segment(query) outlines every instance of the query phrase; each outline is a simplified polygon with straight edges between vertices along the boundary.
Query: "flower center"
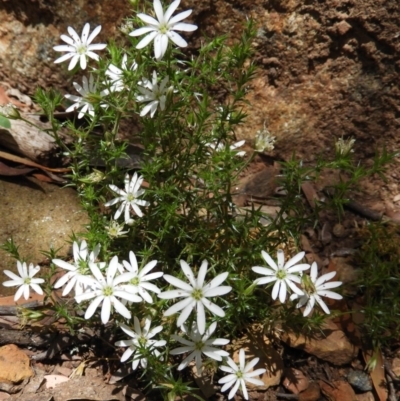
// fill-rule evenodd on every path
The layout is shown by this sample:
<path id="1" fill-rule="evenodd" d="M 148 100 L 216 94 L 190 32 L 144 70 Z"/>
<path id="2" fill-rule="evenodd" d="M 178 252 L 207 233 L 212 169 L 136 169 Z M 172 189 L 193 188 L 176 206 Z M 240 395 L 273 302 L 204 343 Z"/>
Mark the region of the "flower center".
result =
<path id="1" fill-rule="evenodd" d="M 140 282 L 139 278 L 137 277 L 135 277 L 129 281 L 129 283 L 135 286 L 138 286 Z"/>
<path id="2" fill-rule="evenodd" d="M 78 263 L 78 272 L 83 275 L 85 275 L 89 272 L 89 268 L 88 263 L 86 260 L 82 259 L 80 259 Z"/>
<path id="3" fill-rule="evenodd" d="M 169 28 L 167 24 L 163 23 L 161 24 L 160 24 L 159 28 L 159 32 L 163 34 L 166 34 L 169 30 Z"/>
<path id="4" fill-rule="evenodd" d="M 128 193 L 127 196 L 127 198 L 126 198 L 128 202 L 131 202 L 135 200 L 135 198 L 134 194 L 130 193 Z"/>
<path id="5" fill-rule="evenodd" d="M 103 289 L 103 295 L 107 297 L 110 296 L 112 296 L 114 291 L 113 288 L 114 287 L 106 286 Z"/>
<path id="6" fill-rule="evenodd" d="M 199 351 L 201 351 L 203 348 L 205 344 L 201 341 L 199 341 L 195 343 L 195 349 Z"/>
<path id="7" fill-rule="evenodd" d="M 78 53 L 80 55 L 85 55 L 87 52 L 87 46 L 83 44 L 80 44 L 76 46 L 76 53 Z"/>
<path id="8" fill-rule="evenodd" d="M 242 379 L 243 377 L 243 372 L 240 370 L 239 369 L 236 373 L 236 375 L 238 379 Z"/>
<path id="9" fill-rule="evenodd" d="M 114 225 L 109 228 L 109 235 L 112 237 L 117 237 L 119 234 L 119 227 L 117 227 Z"/>
<path id="10" fill-rule="evenodd" d="M 287 275 L 286 271 L 283 269 L 278 269 L 277 274 L 276 272 L 276 277 L 281 280 L 285 279 Z"/>
<path id="11" fill-rule="evenodd" d="M 301 286 L 304 291 L 307 295 L 311 295 L 316 293 L 316 289 L 314 284 L 308 275 L 303 275 L 302 277 L 302 281 Z"/>
<path id="12" fill-rule="evenodd" d="M 154 92 L 154 96 L 156 100 L 160 101 L 160 99 L 163 94 L 159 89 Z"/>
<path id="13" fill-rule="evenodd" d="M 138 341 L 140 346 L 145 347 L 147 343 L 148 339 L 142 336 L 140 337 L 139 337 Z"/>
<path id="14" fill-rule="evenodd" d="M 30 277 L 26 277 L 24 280 L 24 284 L 26 284 L 30 285 L 31 283 L 31 278 Z"/>
<path id="15" fill-rule="evenodd" d="M 192 295 L 192 299 L 193 298 L 197 301 L 201 300 L 203 298 L 203 294 L 202 289 L 194 289 L 191 295 Z"/>

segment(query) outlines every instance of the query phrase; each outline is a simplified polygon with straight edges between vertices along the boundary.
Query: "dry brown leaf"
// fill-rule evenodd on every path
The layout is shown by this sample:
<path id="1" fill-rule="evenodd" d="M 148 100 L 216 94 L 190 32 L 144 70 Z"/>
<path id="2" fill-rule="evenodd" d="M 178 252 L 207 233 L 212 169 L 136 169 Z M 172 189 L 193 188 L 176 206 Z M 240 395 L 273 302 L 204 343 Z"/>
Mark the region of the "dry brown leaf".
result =
<path id="1" fill-rule="evenodd" d="M 319 201 L 319 198 L 313 184 L 309 182 L 304 182 L 301 184 L 301 188 L 310 206 L 314 209 L 316 205 L 316 201 Z"/>
<path id="2" fill-rule="evenodd" d="M 19 168 L 11 167 L 1 162 L 0 163 L 0 176 L 16 176 L 25 175 L 30 173 L 35 170 L 33 169 L 35 168 Z"/>
<path id="3" fill-rule="evenodd" d="M 376 393 L 378 397 L 379 401 L 386 401 L 388 397 L 387 382 L 386 383 L 385 373 L 384 362 L 381 350 L 363 350 L 363 356 L 365 361 L 367 365 L 370 364 L 371 360 L 376 359 L 373 368 L 370 372 L 370 376 L 372 380 Z"/>
<path id="4" fill-rule="evenodd" d="M 71 170 L 68 168 L 50 168 L 39 164 L 28 159 L 17 156 L 6 152 L 0 151 L 0 158 L 23 164 L 29 166 L 38 168 L 42 170 L 59 173 L 63 173 L 68 172 Z"/>
<path id="5" fill-rule="evenodd" d="M 319 385 L 322 392 L 329 401 L 354 401 L 356 398 L 356 396 L 353 389 L 349 383 L 344 381 L 333 381 L 329 383 L 319 379 Z"/>

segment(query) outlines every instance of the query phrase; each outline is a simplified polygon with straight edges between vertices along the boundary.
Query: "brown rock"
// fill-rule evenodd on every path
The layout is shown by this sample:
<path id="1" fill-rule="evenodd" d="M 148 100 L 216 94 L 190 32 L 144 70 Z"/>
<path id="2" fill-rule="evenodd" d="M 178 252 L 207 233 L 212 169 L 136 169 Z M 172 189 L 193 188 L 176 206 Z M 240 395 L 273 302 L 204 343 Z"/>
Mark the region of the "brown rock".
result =
<path id="1" fill-rule="evenodd" d="M 21 394 L 23 395 L 18 394 L 17 397 L 19 398 L 12 398 L 11 401 L 54 401 L 54 399 L 52 395 L 51 394 L 47 394 L 43 392 L 41 392 L 37 394 Z M 69 401 L 71 400 L 64 399 L 61 401 Z"/>
<path id="2" fill-rule="evenodd" d="M 357 355 L 358 349 L 349 340 L 344 332 L 338 328 L 336 324 L 328 320 L 323 324 L 321 331 L 316 332 L 313 337 L 294 333 L 289 331 L 283 333 L 282 340 L 291 347 L 301 349 L 321 359 L 329 362 L 335 365 L 341 365 L 349 363 Z"/>
<path id="3" fill-rule="evenodd" d="M 336 29 L 339 35 L 345 35 L 352 27 L 350 24 L 343 20 L 344 21 L 340 21 L 342 22 L 336 24 Z"/>
<path id="4" fill-rule="evenodd" d="M 4 346 L 0 348 L 0 381 L 8 383 L 18 383 L 29 377 L 33 375 L 32 369 L 30 367 L 30 361 L 26 354 L 22 351 L 14 344 L 10 344 Z"/>
<path id="5" fill-rule="evenodd" d="M 350 384 L 344 381 L 333 381 L 330 383 L 320 380 L 319 383 L 322 392 L 329 401 L 353 401 L 356 399 L 356 395 Z"/>
<path id="6" fill-rule="evenodd" d="M 292 368 L 288 368 L 290 369 L 285 369 L 284 374 L 285 377 L 282 384 L 288 391 L 294 394 L 298 394 L 302 392 L 308 388 L 309 384 L 309 379 L 299 370 Z"/>
<path id="7" fill-rule="evenodd" d="M 124 387 L 120 386 L 109 385 L 103 381 L 103 377 L 94 378 L 90 378 L 83 376 L 76 377 L 58 385 L 55 389 L 46 390 L 45 395 L 49 392 L 53 395 L 54 401 L 80 400 L 103 401 L 125 401 L 126 397 L 122 393 Z"/>
<path id="8" fill-rule="evenodd" d="M 102 25 L 102 31 L 93 43 L 105 43 L 106 39 L 118 35 L 122 36 L 118 31 L 118 27 L 125 16 L 130 15 L 129 3 L 123 0 L 106 0 L 94 3 L 88 1 L 76 2 L 67 5 L 63 2 L 49 2 L 45 0 L 40 0 L 33 2 L 22 1 L 16 9 L 9 5 L 0 8 L 0 18 L 2 24 L 0 34 L 0 47 L 7 50 L 7 56 L 2 59 L 2 71 L 1 76 L 13 76 L 12 70 L 15 72 L 12 84 L 18 85 L 18 89 L 24 91 L 29 90 L 32 94 L 37 86 L 46 87 L 50 77 L 60 85 L 68 81 L 65 73 L 66 69 L 53 62 L 62 54 L 53 50 L 53 46 L 63 43 L 60 38 L 60 34 L 67 34 L 67 27 L 72 25 L 80 37 L 84 23 L 89 22 L 91 28 L 90 32 L 98 25 Z M 106 54 L 103 50 L 100 55 Z"/>

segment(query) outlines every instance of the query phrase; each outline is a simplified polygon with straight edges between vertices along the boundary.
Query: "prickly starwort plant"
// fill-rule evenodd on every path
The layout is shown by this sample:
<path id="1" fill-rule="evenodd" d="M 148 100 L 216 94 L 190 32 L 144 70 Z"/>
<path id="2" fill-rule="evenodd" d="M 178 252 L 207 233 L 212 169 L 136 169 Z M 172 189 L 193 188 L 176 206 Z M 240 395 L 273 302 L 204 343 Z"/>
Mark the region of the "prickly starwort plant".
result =
<path id="1" fill-rule="evenodd" d="M 247 400 L 246 382 L 262 384 L 258 377 L 267 369 L 255 358 L 246 363 L 244 349 L 240 350 L 238 366 L 223 348 L 234 336 L 241 336 L 248 325 L 255 322 L 267 325 L 278 319 L 303 316 L 330 312 L 322 297 L 338 299 L 342 296 L 326 289 L 338 288 L 342 282 L 328 282 L 335 274 L 318 276 L 317 265 L 310 266 L 295 248 L 305 220 L 298 202 L 301 182 L 316 177 L 323 167 L 347 169 L 358 176 L 365 174 L 350 163 L 351 144 L 338 143 L 335 160 L 306 169 L 294 159 L 283 166 L 283 181 L 287 196 L 277 217 L 267 219 L 260 209 L 253 207 L 239 211 L 232 198 L 238 179 L 253 156 L 243 150 L 244 141 L 237 141 L 234 129 L 247 118 L 242 109 L 249 83 L 256 71 L 250 60 L 256 29 L 249 20 L 238 43 L 228 48 L 225 37 L 214 38 L 195 50 L 187 51 L 188 42 L 198 26 L 185 21 L 192 10 L 177 12 L 181 0 L 175 0 L 167 7 L 158 0 L 154 0 L 152 10 L 136 12 L 125 22 L 122 30 L 127 34 L 124 44 L 100 44 L 95 41 L 102 28 L 85 24 L 80 37 L 72 26 L 61 38 L 65 44 L 55 46 L 54 51 L 66 53 L 55 60 L 56 64 L 69 61 L 68 71 L 85 70 L 86 75 L 73 81 L 74 92 L 62 95 L 54 89 L 37 91 L 36 98 L 49 118 L 51 134 L 70 161 L 70 184 L 75 186 L 90 220 L 89 225 L 72 239 L 73 258 L 65 261 L 52 252 L 50 271 L 46 280 L 35 277 L 40 269 L 22 261 L 12 240 L 2 246 L 17 258 L 19 275 L 5 271 L 11 279 L 3 285 L 18 287 L 16 298 L 29 296 L 30 289 L 41 294 L 43 288 L 52 308 L 73 327 L 84 322 L 112 323 L 119 339 L 115 344 L 121 362 L 130 364 L 133 371 L 140 370 L 152 388 L 161 389 L 166 399 L 185 395 L 193 389 L 182 381 L 178 372 L 195 364 L 198 372 L 210 364 L 229 374 L 218 381 L 230 399 L 240 389 Z M 275 138 L 264 130 L 257 134 L 257 150 L 272 149 Z M 2 110 L 1 125 L 7 125 L 8 119 L 21 117 L 13 110 Z M 64 108 L 70 118 L 65 121 L 56 117 L 59 108 Z M 62 139 L 61 131 L 66 131 L 73 140 L 67 144 Z M 55 280 L 49 280 L 57 271 L 63 273 Z M 375 172 L 383 163 L 377 162 Z"/>

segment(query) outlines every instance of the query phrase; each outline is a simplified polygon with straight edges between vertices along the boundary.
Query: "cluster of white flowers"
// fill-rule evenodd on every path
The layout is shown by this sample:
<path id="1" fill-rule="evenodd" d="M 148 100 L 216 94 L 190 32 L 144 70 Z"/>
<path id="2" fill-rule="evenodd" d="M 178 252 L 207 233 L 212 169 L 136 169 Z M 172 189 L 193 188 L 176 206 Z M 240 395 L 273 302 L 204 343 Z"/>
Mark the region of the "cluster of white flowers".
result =
<path id="1" fill-rule="evenodd" d="M 154 55 L 157 60 L 161 60 L 165 54 L 170 40 L 179 47 L 187 47 L 187 42 L 175 31 L 183 31 L 190 32 L 197 29 L 196 25 L 180 22 L 191 14 L 192 10 L 188 10 L 173 16 L 173 14 L 180 4 L 180 0 L 175 0 L 164 13 L 160 0 L 154 0 L 154 11 L 157 19 L 142 13 L 136 15 L 147 25 L 132 31 L 128 34 L 135 37 L 147 34 L 137 45 L 135 49 L 141 49 L 147 46 L 150 42 L 154 41 Z M 94 51 L 104 50 L 107 44 L 91 44 L 101 30 L 101 26 L 97 26 L 89 36 L 90 26 L 87 22 L 83 29 L 81 38 L 72 27 L 68 27 L 69 36 L 61 34 L 61 39 L 67 44 L 55 46 L 54 50 L 67 53 L 55 60 L 56 64 L 70 59 L 68 70 L 72 70 L 79 62 L 82 70 L 86 70 L 88 57 L 97 61 L 99 57 Z M 158 84 L 158 75 L 154 70 L 152 80 L 143 77 L 138 87 L 139 93 L 136 98 L 137 102 L 149 102 L 139 114 L 144 117 L 150 110 L 150 117 L 153 118 L 158 107 L 164 111 L 167 92 L 174 89 L 166 88 L 169 78 L 165 77 Z M 79 119 L 86 115 L 93 118 L 95 114 L 93 103 L 98 90 L 91 73 L 89 79 L 83 76 L 83 87 L 74 81 L 73 85 L 81 96 L 66 94 L 66 98 L 74 103 L 67 108 L 67 112 L 81 109 L 78 115 Z M 115 92 L 120 92 L 128 88 L 124 81 L 125 72 L 135 71 L 139 65 L 134 61 L 128 69 L 128 59 L 126 54 L 123 54 L 120 68 L 110 63 L 105 73 L 108 79 L 103 83 L 107 86 L 97 95 L 103 97 Z"/>
<path id="2" fill-rule="evenodd" d="M 206 310 L 219 317 L 225 317 L 223 309 L 208 298 L 226 295 L 231 291 L 232 287 L 220 285 L 229 277 L 227 272 L 219 274 L 209 282 L 205 283 L 209 263 L 205 259 L 201 264 L 197 277 L 186 261 L 180 260 L 181 269 L 189 282 L 159 272 L 151 272 L 157 264 L 156 260 L 150 261 L 140 270 L 135 254 L 131 251 L 129 255 L 129 262 L 124 260 L 120 263 L 117 256 L 113 257 L 109 263 L 99 262 L 100 245 L 96 246 L 90 253 L 86 241 L 73 243 L 73 264 L 59 259 L 52 259 L 55 265 L 67 271 L 54 285 L 56 289 L 65 286 L 62 295 L 66 296 L 73 288 L 76 302 L 90 301 L 84 317 L 89 320 L 101 305 L 101 321 L 106 325 L 114 310 L 127 320 L 132 319 L 132 315 L 125 303 L 153 303 L 152 292 L 162 299 L 184 298 L 164 311 L 165 317 L 180 313 L 176 323 L 184 335 L 173 334 L 171 338 L 183 345 L 170 351 L 171 355 L 188 354 L 178 366 L 178 370 L 182 370 L 194 360 L 197 372 L 201 374 L 203 365 L 202 354 L 217 361 L 225 360 L 227 364 L 219 368 L 229 374 L 218 381 L 223 385 L 221 391 L 231 389 L 227 398 L 231 399 L 240 387 L 245 399 L 249 399 L 245 382 L 258 386 L 264 383 L 257 377 L 267 370 L 263 368 L 252 370 L 260 358 L 255 358 L 246 364 L 244 349 L 239 350 L 239 366 L 232 360 L 227 352 L 216 347 L 228 344 L 229 340 L 221 338 L 210 338 L 217 328 L 217 322 L 212 322 L 207 329 Z M 300 252 L 285 263 L 283 250 L 278 250 L 277 263 L 263 250 L 262 255 L 269 267 L 254 266 L 252 270 L 265 276 L 254 281 L 259 285 L 273 283 L 272 299 L 279 299 L 282 303 L 286 301 L 288 291 L 292 291 L 290 300 L 298 300 L 297 308 L 306 306 L 303 313 L 307 317 L 317 302 L 328 315 L 329 309 L 321 297 L 341 300 L 342 296 L 329 290 L 341 286 L 339 281 L 329 281 L 335 276 L 336 272 L 327 273 L 318 278 L 318 269 L 315 261 L 311 266 L 310 276 L 301 273 L 310 268 L 309 264 L 300 262 L 304 256 L 304 252 Z M 132 357 L 132 368 L 136 370 L 139 365 L 146 369 L 148 356 L 152 355 L 157 358 L 163 358 L 158 348 L 166 345 L 166 341 L 153 339 L 155 335 L 162 331 L 162 325 L 151 329 L 151 319 L 147 316 L 141 325 L 137 316 L 133 316 L 134 330 L 125 324 L 120 324 L 121 329 L 131 338 L 115 342 L 116 346 L 127 347 L 120 360 L 124 362 Z M 4 286 L 20 286 L 14 299 L 18 300 L 23 295 L 28 300 L 30 288 L 40 294 L 44 294 L 40 286 L 45 280 L 38 278 L 33 278 L 41 269 L 30 264 L 28 273 L 27 264 L 17 261 L 19 276 L 9 270 L 4 271 L 12 280 L 4 282 Z M 150 282 L 161 277 L 178 289 L 161 292 L 156 285 Z M 194 310 L 196 314 L 196 321 L 189 328 L 184 324 Z"/>
<path id="3" fill-rule="evenodd" d="M 310 277 L 302 273 L 306 270 L 310 269 L 310 265 L 306 263 L 297 264 L 303 259 L 305 252 L 300 252 L 285 263 L 284 251 L 278 249 L 277 256 L 277 264 L 266 251 L 262 251 L 262 256 L 269 267 L 254 266 L 251 270 L 266 277 L 256 279 L 254 283 L 258 285 L 274 283 L 272 291 L 272 299 L 275 300 L 279 297 L 281 304 L 286 301 L 288 290 L 294 293 L 290 296 L 290 300 L 299 299 L 297 307 L 300 308 L 307 304 L 302 315 L 306 316 L 312 311 L 316 301 L 321 307 L 325 313 L 330 314 L 329 309 L 320 297 L 323 296 L 337 300 L 342 299 L 341 295 L 327 290 L 341 286 L 342 282 L 338 281 L 334 282 L 327 282 L 336 275 L 336 271 L 325 274 L 317 279 L 318 269 L 316 262 L 311 265 L 311 272 Z"/>
<path id="4" fill-rule="evenodd" d="M 227 375 L 219 380 L 223 392 L 229 390 L 229 400 L 241 389 L 244 399 L 248 399 L 246 384 L 264 385 L 259 376 L 266 372 L 265 368 L 255 368 L 260 358 L 254 358 L 247 363 L 244 349 L 239 350 L 237 363 L 229 357 L 229 353 L 221 348 L 229 343 L 228 339 L 212 337 L 218 327 L 214 317 L 224 318 L 226 313 L 215 298 L 228 294 L 233 288 L 223 284 L 228 278 L 228 272 L 224 272 L 207 281 L 208 261 L 203 260 L 197 272 L 197 276 L 186 261 L 180 259 L 180 266 L 185 280 L 153 269 L 157 266 L 157 260 L 151 260 L 141 268 L 133 251 L 129 251 L 129 261 L 121 260 L 116 256 L 107 262 L 99 260 L 101 248 L 99 243 L 89 252 L 87 241 L 73 242 L 73 261 L 67 262 L 61 259 L 52 259 L 53 264 L 66 272 L 54 283 L 54 289 L 63 288 L 62 297 L 72 293 L 76 302 L 87 307 L 84 315 L 85 319 L 91 319 L 99 309 L 100 320 L 104 325 L 118 313 L 125 320 L 119 327 L 129 338 L 115 342 L 116 346 L 125 348 L 120 362 L 131 361 L 133 370 L 147 367 L 149 358 L 162 359 L 165 340 L 156 339 L 164 327 L 160 326 L 152 327 L 152 318 L 133 316 L 134 304 L 153 304 L 156 298 L 167 301 L 179 299 L 176 303 L 169 305 L 164 312 L 163 317 L 176 315 L 176 324 L 178 331 L 170 337 L 181 345 L 169 351 L 171 355 L 185 355 L 176 369 L 181 370 L 190 365 L 195 365 L 198 375 L 202 373 L 204 356 L 226 364 L 219 367 Z M 128 60 L 128 54 L 123 54 L 120 63 L 108 64 L 100 91 L 93 74 L 82 77 L 82 85 L 72 82 L 80 96 L 68 94 L 64 96 L 73 103 L 65 111 L 78 111 L 78 118 L 95 117 L 95 103 L 107 108 L 103 98 L 112 94 L 117 95 L 130 90 L 137 104 L 145 103 L 138 114 L 142 117 L 153 118 L 156 114 L 166 110 L 170 99 L 175 91 L 168 76 L 162 76 L 153 70 L 151 78 L 137 77 L 139 66 L 134 59 Z M 325 313 L 330 314 L 329 309 L 321 297 L 341 299 L 341 295 L 330 290 L 341 285 L 340 281 L 330 281 L 337 272 L 327 273 L 318 278 L 317 264 L 300 263 L 306 253 L 301 252 L 285 262 L 284 251 L 278 250 L 276 263 L 265 250 L 261 255 L 269 267 L 255 266 L 251 270 L 264 276 L 255 280 L 256 285 L 273 284 L 271 298 L 284 303 L 288 299 L 297 302 L 297 308 L 304 307 L 303 316 L 309 315 L 317 302 Z M 124 31 L 134 37 L 145 35 L 135 47 L 139 50 L 154 42 L 154 58 L 159 62 L 168 51 L 170 41 L 179 47 L 186 47 L 188 42 L 176 31 L 191 32 L 197 29 L 197 25 L 181 22 L 193 12 L 188 10 L 173 16 L 181 1 L 174 0 L 165 11 L 160 0 L 153 0 L 154 16 L 140 13 L 136 15 L 146 25 L 129 32 L 133 28 L 125 26 Z M 143 208 L 150 206 L 149 202 L 143 199 L 145 191 L 142 187 L 144 178 L 135 172 L 131 177 L 127 172 L 124 181 L 124 190 L 111 183 L 108 188 L 117 196 L 105 203 L 105 207 L 118 206 L 106 229 L 111 240 L 128 234 L 129 230 L 124 230 L 124 224 L 133 225 L 133 216 L 143 217 Z M 73 70 L 78 64 L 82 70 L 86 69 L 90 58 L 98 62 L 99 56 L 94 52 L 106 49 L 106 44 L 92 44 L 102 28 L 98 25 L 90 34 L 90 24 L 85 23 L 80 37 L 72 27 L 68 27 L 69 36 L 61 34 L 61 38 L 66 44 L 55 46 L 54 50 L 66 53 L 54 61 L 59 63 L 69 60 L 68 70 Z M 34 278 L 41 267 L 17 261 L 18 275 L 8 270 L 3 272 L 12 279 L 3 283 L 6 287 L 19 286 L 14 298 L 16 302 L 23 294 L 25 299 L 29 298 L 30 288 L 39 294 L 44 294 L 40 284 L 45 283 L 43 278 Z M 204 143 L 213 152 L 221 152 L 228 148 L 238 156 L 245 156 L 245 151 L 237 151 L 246 141 L 241 141 L 231 144 L 223 141 Z M 256 147 L 257 151 L 272 150 L 275 140 L 265 128 L 256 134 Z M 353 142 L 346 144 L 342 140 L 337 143 L 337 151 L 342 153 L 350 151 Z M 86 182 L 94 183 L 105 179 L 100 171 L 86 178 Z M 153 281 L 161 278 L 171 286 L 163 292 Z M 223 108 L 218 107 L 221 117 L 228 122 L 234 120 L 230 112 L 225 116 Z M 116 222 L 123 215 L 123 224 Z M 132 82 L 137 84 L 134 92 Z M 304 274 L 310 268 L 310 275 Z"/>
<path id="5" fill-rule="evenodd" d="M 137 303 L 145 301 L 149 303 L 153 302 L 152 298 L 148 291 L 159 293 L 159 288 L 153 284 L 148 282 L 162 276 L 162 272 L 149 273 L 157 264 L 156 260 L 151 261 L 140 270 L 134 252 L 129 252 L 129 262 L 125 261 L 119 262 L 115 255 L 108 264 L 97 260 L 100 250 L 100 245 L 96 246 L 93 252 L 88 252 L 86 241 L 82 241 L 80 245 L 75 241 L 73 245 L 74 265 L 59 259 L 53 259 L 53 264 L 69 271 L 56 282 L 54 288 L 59 288 L 67 284 L 63 291 L 63 296 L 67 295 L 74 287 L 75 293 L 75 300 L 79 303 L 85 301 L 92 300 L 86 311 L 85 318 L 90 319 L 101 304 L 101 319 L 104 324 L 108 322 L 113 309 L 127 319 L 131 319 L 131 314 L 125 304 L 126 302 Z"/>

